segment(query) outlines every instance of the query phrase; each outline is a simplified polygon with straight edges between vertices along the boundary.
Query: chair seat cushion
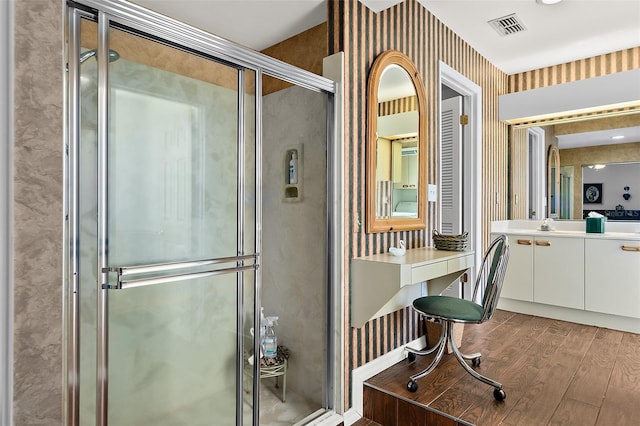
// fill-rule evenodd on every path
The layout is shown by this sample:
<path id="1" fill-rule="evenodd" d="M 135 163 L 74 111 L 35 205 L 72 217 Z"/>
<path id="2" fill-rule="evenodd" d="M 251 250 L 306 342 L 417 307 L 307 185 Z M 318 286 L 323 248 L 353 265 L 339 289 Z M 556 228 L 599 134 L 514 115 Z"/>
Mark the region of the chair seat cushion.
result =
<path id="1" fill-rule="evenodd" d="M 418 311 L 424 315 L 467 322 L 480 322 L 483 314 L 483 307 L 476 303 L 467 300 L 446 296 L 425 296 L 414 300 L 413 307 Z"/>

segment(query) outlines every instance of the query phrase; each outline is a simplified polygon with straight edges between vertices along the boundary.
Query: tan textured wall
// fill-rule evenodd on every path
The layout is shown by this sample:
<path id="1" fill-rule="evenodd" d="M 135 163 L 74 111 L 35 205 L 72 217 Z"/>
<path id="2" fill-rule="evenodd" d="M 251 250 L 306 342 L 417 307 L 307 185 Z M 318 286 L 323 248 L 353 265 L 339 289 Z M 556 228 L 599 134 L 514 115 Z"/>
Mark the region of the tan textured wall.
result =
<path id="1" fill-rule="evenodd" d="M 319 75 L 322 75 L 323 70 L 322 66 L 323 58 L 328 56 L 327 33 L 327 23 L 325 22 L 310 29 L 292 37 L 266 49 L 261 52 L 267 55 Z M 281 80 L 267 76 L 265 76 L 263 83 L 263 96 L 291 86 L 291 84 Z"/>
<path id="2" fill-rule="evenodd" d="M 127 32 L 112 28 L 109 33 L 109 47 L 119 53 L 121 58 L 173 73 L 235 90 L 237 86 L 237 72 L 234 68 L 206 59 L 167 45 L 141 37 L 133 36 Z M 82 49 L 97 49 L 97 23 L 87 20 L 83 20 L 81 31 Z M 247 89 L 253 89 L 253 85 Z"/>
<path id="3" fill-rule="evenodd" d="M 572 218 L 582 219 L 583 202 L 582 195 L 582 166 L 592 164 L 600 164 L 626 162 L 640 162 L 640 142 L 600 146 L 580 148 L 568 149 L 560 150 L 560 162 L 562 167 L 567 166 L 574 166 L 574 190 L 573 195 L 574 209 Z"/>
<path id="4" fill-rule="evenodd" d="M 62 300 L 63 190 L 63 60 L 63 2 L 58 0 L 15 0 L 15 68 L 14 203 L 14 347 L 13 404 L 15 425 L 60 425 L 63 420 Z"/>

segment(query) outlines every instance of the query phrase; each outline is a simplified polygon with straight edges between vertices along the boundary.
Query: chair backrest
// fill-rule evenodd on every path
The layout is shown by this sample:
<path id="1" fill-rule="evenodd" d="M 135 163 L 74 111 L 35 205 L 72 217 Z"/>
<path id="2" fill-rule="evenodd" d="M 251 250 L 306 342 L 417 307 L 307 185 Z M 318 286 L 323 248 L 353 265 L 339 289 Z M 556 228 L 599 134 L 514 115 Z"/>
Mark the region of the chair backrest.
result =
<path id="1" fill-rule="evenodd" d="M 483 306 L 483 311 L 482 322 L 489 320 L 492 316 L 496 306 L 501 291 L 509 257 L 509 242 L 506 235 L 501 235 L 494 239 L 485 253 L 480 269 L 477 276 L 472 299 Z"/>

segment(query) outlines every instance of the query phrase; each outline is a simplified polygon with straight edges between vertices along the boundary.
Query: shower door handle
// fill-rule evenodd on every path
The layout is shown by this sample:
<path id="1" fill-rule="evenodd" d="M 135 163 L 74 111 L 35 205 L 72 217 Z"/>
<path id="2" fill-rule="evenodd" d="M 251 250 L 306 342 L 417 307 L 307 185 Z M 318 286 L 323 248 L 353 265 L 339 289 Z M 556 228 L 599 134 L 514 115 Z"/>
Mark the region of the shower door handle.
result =
<path id="1" fill-rule="evenodd" d="M 199 278 L 258 269 L 258 254 L 211 259 L 135 266 L 124 266 L 103 268 L 103 273 L 117 273 L 117 280 L 115 285 L 103 284 L 104 289 L 125 289 Z M 213 265 L 236 262 L 236 267 L 218 268 Z M 176 272 L 202 267 L 206 268 L 188 272 L 176 273 Z M 251 261 L 250 265 L 243 265 L 247 261 Z"/>

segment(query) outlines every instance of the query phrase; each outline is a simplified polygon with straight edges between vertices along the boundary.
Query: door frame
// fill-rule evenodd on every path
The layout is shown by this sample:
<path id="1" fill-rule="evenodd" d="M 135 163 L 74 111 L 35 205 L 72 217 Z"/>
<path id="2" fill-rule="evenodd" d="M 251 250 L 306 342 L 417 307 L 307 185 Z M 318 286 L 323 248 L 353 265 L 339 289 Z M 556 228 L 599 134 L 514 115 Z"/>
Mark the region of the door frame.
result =
<path id="1" fill-rule="evenodd" d="M 0 282 L 7 283 L 0 288 L 0 424 L 12 425 L 13 395 L 13 304 L 12 300 L 13 278 L 13 270 L 12 257 L 13 249 L 12 226 L 13 208 L 12 183 L 13 109 L 13 84 L 12 72 L 14 68 L 13 51 L 13 2 L 0 2 L 0 37 L 0 51 L 5 59 L 0 66 L 0 98 L 8 100 L 0 105 L 0 152 L 0 199 L 3 205 L 0 209 Z"/>
<path id="2" fill-rule="evenodd" d="M 438 117 L 440 117 L 442 90 L 443 85 L 447 86 L 463 96 L 463 110 L 469 117 L 469 124 L 463 127 L 463 139 L 468 149 L 463 150 L 463 158 L 464 170 L 470 171 L 463 176 L 463 205 L 471 207 L 463 210 L 463 222 L 469 224 L 469 233 L 470 247 L 475 253 L 475 265 L 480 265 L 483 251 L 482 244 L 482 172 L 482 88 L 478 85 L 442 61 L 439 61 L 438 109 Z M 473 279 L 469 279 L 464 285 L 463 295 L 471 297 L 471 287 Z M 438 164 L 441 164 L 441 140 L 438 136 Z M 438 135 L 442 135 L 442 128 L 441 119 L 438 118 Z M 442 171 L 438 166 L 438 182 L 442 181 Z M 438 227 L 441 226 L 440 204 L 438 210 Z"/>

